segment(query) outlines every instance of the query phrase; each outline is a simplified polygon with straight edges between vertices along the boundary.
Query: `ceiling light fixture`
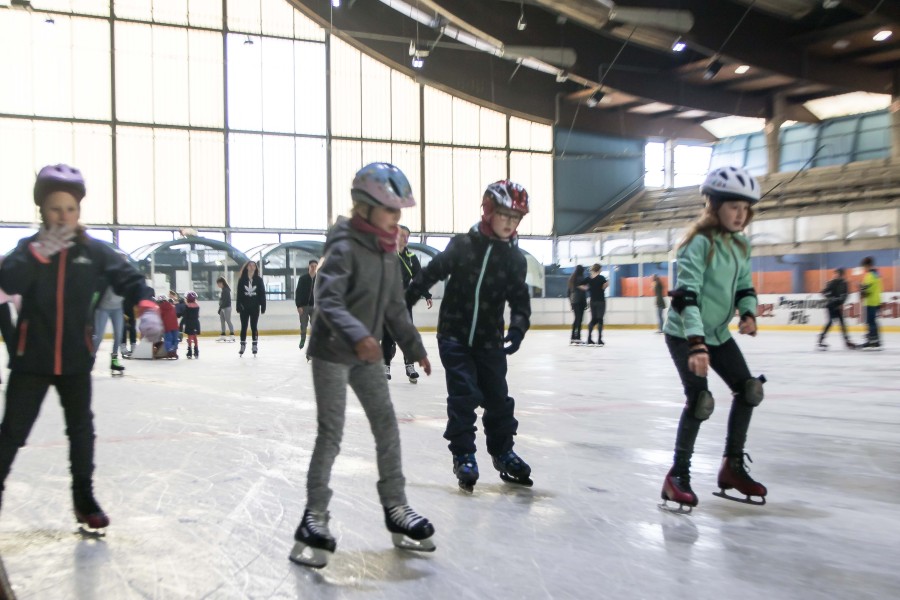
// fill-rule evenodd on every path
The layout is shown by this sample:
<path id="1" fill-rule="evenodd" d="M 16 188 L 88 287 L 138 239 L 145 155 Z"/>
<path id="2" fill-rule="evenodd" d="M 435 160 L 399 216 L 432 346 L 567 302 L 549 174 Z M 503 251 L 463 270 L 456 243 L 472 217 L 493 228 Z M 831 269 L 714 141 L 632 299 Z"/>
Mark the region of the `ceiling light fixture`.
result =
<path id="1" fill-rule="evenodd" d="M 341 0 L 331 0 L 331 3 L 332 7 L 336 8 L 340 8 L 341 4 Z"/>
<path id="2" fill-rule="evenodd" d="M 409 55 L 411 58 L 411 66 L 416 69 L 421 69 L 424 65 L 424 59 L 430 55 L 431 48 L 426 44 L 411 40 L 409 47 Z"/>
<path id="3" fill-rule="evenodd" d="M 742 74 L 746 73 L 750 70 L 750 66 L 746 65 L 741 65 L 736 67 L 734 71 L 736 75 L 737 74 Z"/>
<path id="4" fill-rule="evenodd" d="M 601 102 L 605 95 L 603 92 L 597 89 L 586 99 L 585 103 L 588 107 L 593 108 L 597 107 L 600 102 Z"/>
<path id="5" fill-rule="evenodd" d="M 673 44 L 671 49 L 675 52 L 683 52 L 686 48 L 686 43 L 681 40 L 679 37 Z"/>
<path id="6" fill-rule="evenodd" d="M 563 83 L 567 81 L 569 76 L 567 71 L 561 70 L 556 74 L 556 75 L 555 79 L 557 83 Z"/>
<path id="7" fill-rule="evenodd" d="M 518 31 L 524 31 L 527 27 L 527 22 L 525 18 L 524 11 L 524 2 L 520 2 L 520 15 L 516 27 Z"/>
<path id="8" fill-rule="evenodd" d="M 872 39 L 875 41 L 880 42 L 884 41 L 888 39 L 892 36 L 892 30 L 882 30 L 875 34 Z"/>
<path id="9" fill-rule="evenodd" d="M 839 50 L 845 49 L 850 46 L 850 41 L 845 39 L 839 39 L 833 43 L 833 48 Z"/>
<path id="10" fill-rule="evenodd" d="M 709 62 L 703 74 L 703 79 L 708 81 L 714 79 L 722 68 L 724 64 L 715 57 Z"/>
<path id="11" fill-rule="evenodd" d="M 245 45 L 253 45 L 254 43 L 253 39 L 248 35 L 247 34 L 246 38 L 243 43 Z"/>

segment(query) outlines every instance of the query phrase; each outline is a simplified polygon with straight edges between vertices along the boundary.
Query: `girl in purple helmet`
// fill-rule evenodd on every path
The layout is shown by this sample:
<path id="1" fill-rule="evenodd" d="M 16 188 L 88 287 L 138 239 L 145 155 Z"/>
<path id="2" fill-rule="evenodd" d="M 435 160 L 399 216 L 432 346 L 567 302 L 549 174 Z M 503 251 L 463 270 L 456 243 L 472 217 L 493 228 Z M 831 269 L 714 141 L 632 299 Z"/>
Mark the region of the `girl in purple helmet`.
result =
<path id="1" fill-rule="evenodd" d="M 0 266 L 0 287 L 10 293 L 22 295 L 22 303 L 14 340 L 15 353 L 11 357 L 5 412 L 0 430 L 0 492 L 9 473 L 18 449 L 25 444 L 49 387 L 56 387 L 64 411 L 72 475 L 72 494 L 76 519 L 86 529 L 97 530 L 108 526 L 109 519 L 94 498 L 93 487 L 94 428 L 91 407 L 91 370 L 95 359 L 92 340 L 94 301 L 107 283 L 115 293 L 142 310 L 140 330 L 148 339 L 158 339 L 162 333 L 162 323 L 143 275 L 118 256 L 112 248 L 89 237 L 79 222 L 80 204 L 87 191 L 80 171 L 66 165 L 51 165 L 40 170 L 34 188 L 34 201 L 40 210 L 42 224 L 37 235 L 23 239 Z"/>
<path id="2" fill-rule="evenodd" d="M 400 265 L 396 258 L 400 209 L 416 205 L 408 179 L 396 166 L 377 162 L 361 169 L 354 179 L 351 192 L 353 203 L 351 219 L 339 218 L 327 236 L 324 258 L 317 272 L 314 294 L 315 315 L 307 353 L 311 361 L 317 409 L 318 430 L 307 476 L 307 507 L 294 536 L 296 542 L 290 560 L 311 567 L 324 567 L 337 546 L 328 529 L 331 469 L 338 454 L 344 426 L 348 384 L 361 402 L 375 438 L 379 479 L 377 487 L 386 525 L 397 548 L 433 552 L 433 525 L 408 506 L 401 460 L 399 429 L 381 364 L 383 354 L 378 340 L 387 326 L 407 357 L 418 362 L 427 375 L 431 373 L 431 365 L 404 302 Z"/>

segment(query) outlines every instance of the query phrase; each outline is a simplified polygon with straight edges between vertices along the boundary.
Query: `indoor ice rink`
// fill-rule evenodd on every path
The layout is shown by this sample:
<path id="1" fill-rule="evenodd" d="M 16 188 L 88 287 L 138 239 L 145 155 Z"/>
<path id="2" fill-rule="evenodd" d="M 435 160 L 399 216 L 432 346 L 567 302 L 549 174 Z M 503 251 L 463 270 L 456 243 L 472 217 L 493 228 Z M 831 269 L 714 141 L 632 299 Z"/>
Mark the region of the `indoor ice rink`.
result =
<path id="1" fill-rule="evenodd" d="M 200 361 L 127 361 L 125 377 L 113 379 L 99 367 L 94 380 L 97 445 L 95 490 L 112 523 L 101 541 L 79 535 L 70 508 L 67 448 L 60 408 L 52 392 L 7 482 L 0 528 L 0 554 L 18 597 L 47 599 L 300 598 L 657 598 L 883 599 L 893 597 L 900 585 L 896 564 L 900 447 L 896 433 L 900 406 L 900 335 L 887 333 L 883 351 L 813 350 L 814 333 L 766 331 L 738 340 L 754 373 L 767 375 L 766 397 L 754 414 L 747 446 L 753 476 L 770 488 L 766 506 L 750 506 L 713 497 L 730 397 L 721 380 L 711 378 L 717 409 L 700 433 L 694 458 L 693 486 L 701 501 L 691 516 L 673 515 L 657 509 L 662 480 L 669 466 L 682 397 L 662 336 L 647 330 L 608 329 L 603 348 L 570 347 L 562 330 L 533 330 L 510 362 L 510 386 L 520 424 L 515 448 L 534 470 L 532 489 L 502 483 L 491 467 L 479 432 L 481 477 L 471 497 L 458 489 L 444 438 L 446 390 L 440 363 L 415 386 L 396 376 L 389 384 L 401 431 L 407 491 L 411 506 L 434 522 L 436 552 L 422 555 L 393 548 L 375 491 L 374 443 L 362 410 L 351 394 L 342 452 L 335 465 L 331 509 L 337 551 L 327 568 L 315 572 L 287 560 L 305 501 L 305 475 L 316 430 L 310 369 L 294 336 L 263 336 L 258 357 L 238 357 L 236 345 L 202 339 Z M 423 334 L 431 356 L 437 355 L 434 333 Z"/>

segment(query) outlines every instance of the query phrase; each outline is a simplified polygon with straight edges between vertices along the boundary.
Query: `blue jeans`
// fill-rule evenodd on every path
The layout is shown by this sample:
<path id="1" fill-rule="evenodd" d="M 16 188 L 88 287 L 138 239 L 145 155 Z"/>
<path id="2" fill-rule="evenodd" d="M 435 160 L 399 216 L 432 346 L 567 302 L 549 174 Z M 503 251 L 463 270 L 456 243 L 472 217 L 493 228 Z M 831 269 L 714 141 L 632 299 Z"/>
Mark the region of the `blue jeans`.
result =
<path id="1" fill-rule="evenodd" d="M 874 342 L 879 341 L 879 333 L 877 321 L 877 316 L 881 306 L 866 306 L 866 319 L 868 327 L 867 341 Z"/>
<path id="2" fill-rule="evenodd" d="M 112 354 L 118 354 L 120 342 L 123 338 L 124 320 L 124 314 L 122 308 L 116 309 L 96 309 L 95 316 L 93 340 L 94 353 L 98 349 L 104 335 L 108 319 L 112 321 L 113 327 L 113 341 Z"/>
<path id="3" fill-rule="evenodd" d="M 481 406 L 484 410 L 482 419 L 488 452 L 493 456 L 498 456 L 513 448 L 518 423 L 514 416 L 515 401 L 508 395 L 507 376 L 507 358 L 502 348 L 493 349 L 473 348 L 453 339 L 438 337 L 439 354 L 445 370 L 448 393 L 447 408 L 448 421 L 444 436 L 450 443 L 448 447 L 453 455 L 475 453 L 476 409 Z"/>
<path id="4" fill-rule="evenodd" d="M 164 337 L 164 346 L 167 352 L 172 352 L 177 350 L 179 342 L 179 330 L 173 330 L 165 332 Z"/>

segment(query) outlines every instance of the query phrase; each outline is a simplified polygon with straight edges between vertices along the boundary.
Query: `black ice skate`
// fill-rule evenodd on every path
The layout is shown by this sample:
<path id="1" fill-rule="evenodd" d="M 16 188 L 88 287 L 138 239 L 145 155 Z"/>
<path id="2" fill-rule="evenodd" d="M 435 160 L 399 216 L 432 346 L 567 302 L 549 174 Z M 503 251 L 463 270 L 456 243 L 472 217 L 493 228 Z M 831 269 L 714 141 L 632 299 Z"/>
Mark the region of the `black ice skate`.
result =
<path id="1" fill-rule="evenodd" d="M 336 548 L 336 542 L 328 530 L 329 512 L 316 512 L 306 509 L 302 519 L 295 533 L 295 544 L 289 556 L 290 560 L 294 563 L 315 568 L 325 567 Z"/>
<path id="2" fill-rule="evenodd" d="M 111 362 L 110 366 L 111 372 L 111 376 L 123 376 L 125 368 L 121 364 L 118 359 L 117 353 L 116 355 L 115 353 L 111 355 Z"/>
<path id="3" fill-rule="evenodd" d="M 244 341 L 240 342 L 239 355 L 241 358 L 244 353 L 246 349 L 246 343 L 247 342 Z"/>
<path id="4" fill-rule="evenodd" d="M 255 339 L 252 343 L 252 353 L 254 357 L 255 358 L 258 352 L 258 343 Z"/>
<path id="5" fill-rule="evenodd" d="M 100 536 L 105 535 L 105 528 L 109 526 L 110 522 L 108 517 L 99 506 L 93 496 L 91 485 L 73 488 L 73 497 L 74 513 L 81 532 L 89 535 Z"/>
<path id="6" fill-rule="evenodd" d="M 478 466 L 474 454 L 461 454 L 453 456 L 453 473 L 457 476 L 460 489 L 471 494 L 478 479 L 479 475 Z"/>
<path id="7" fill-rule="evenodd" d="M 431 538 L 434 533 L 434 527 L 426 518 L 419 515 L 407 505 L 399 505 L 390 508 L 384 507 L 386 528 L 391 532 L 394 546 L 401 549 L 425 552 L 433 552 L 436 548 Z"/>
<path id="8" fill-rule="evenodd" d="M 385 365 L 385 368 L 384 366 L 386 380 L 391 380 L 391 376 L 390 365 Z"/>
<path id="9" fill-rule="evenodd" d="M 742 503 L 758 505 L 766 504 L 767 487 L 755 481 L 749 475 L 744 460 L 745 455 L 748 461 L 752 463 L 749 454 L 745 454 L 737 456 L 728 456 L 724 457 L 718 476 L 718 485 L 721 491 L 712 493 L 716 496 Z M 742 498 L 728 495 L 724 492 L 730 489 L 735 489 L 746 497 Z M 752 499 L 759 496 L 759 500 Z"/>
<path id="10" fill-rule="evenodd" d="M 531 469 L 514 451 L 510 450 L 501 455 L 493 457 L 493 466 L 500 472 L 500 476 L 503 481 L 529 487 L 533 486 L 533 481 L 530 477 Z"/>
<path id="11" fill-rule="evenodd" d="M 189 360 L 193 358 L 193 350 L 191 346 L 188 346 L 187 357 Z"/>
<path id="12" fill-rule="evenodd" d="M 691 514 L 693 507 L 698 506 L 698 499 L 696 495 L 693 491 L 690 484 L 690 474 L 687 467 L 678 468 L 674 465 L 668 473 L 665 478 L 661 493 L 662 503 L 657 506 L 661 509 L 676 514 Z M 666 502 L 670 501 L 678 503 L 678 508 L 670 507 Z"/>
<path id="13" fill-rule="evenodd" d="M 199 359 L 199 347 L 195 346 L 194 349 L 194 360 Z"/>
<path id="14" fill-rule="evenodd" d="M 413 364 L 410 363 L 405 365 L 406 375 L 408 378 L 410 383 L 416 384 L 420 374 L 417 373 Z"/>
<path id="15" fill-rule="evenodd" d="M 827 350 L 829 346 L 826 342 L 825 344 L 824 338 L 823 336 L 819 336 L 817 344 L 817 348 L 820 350 Z"/>

